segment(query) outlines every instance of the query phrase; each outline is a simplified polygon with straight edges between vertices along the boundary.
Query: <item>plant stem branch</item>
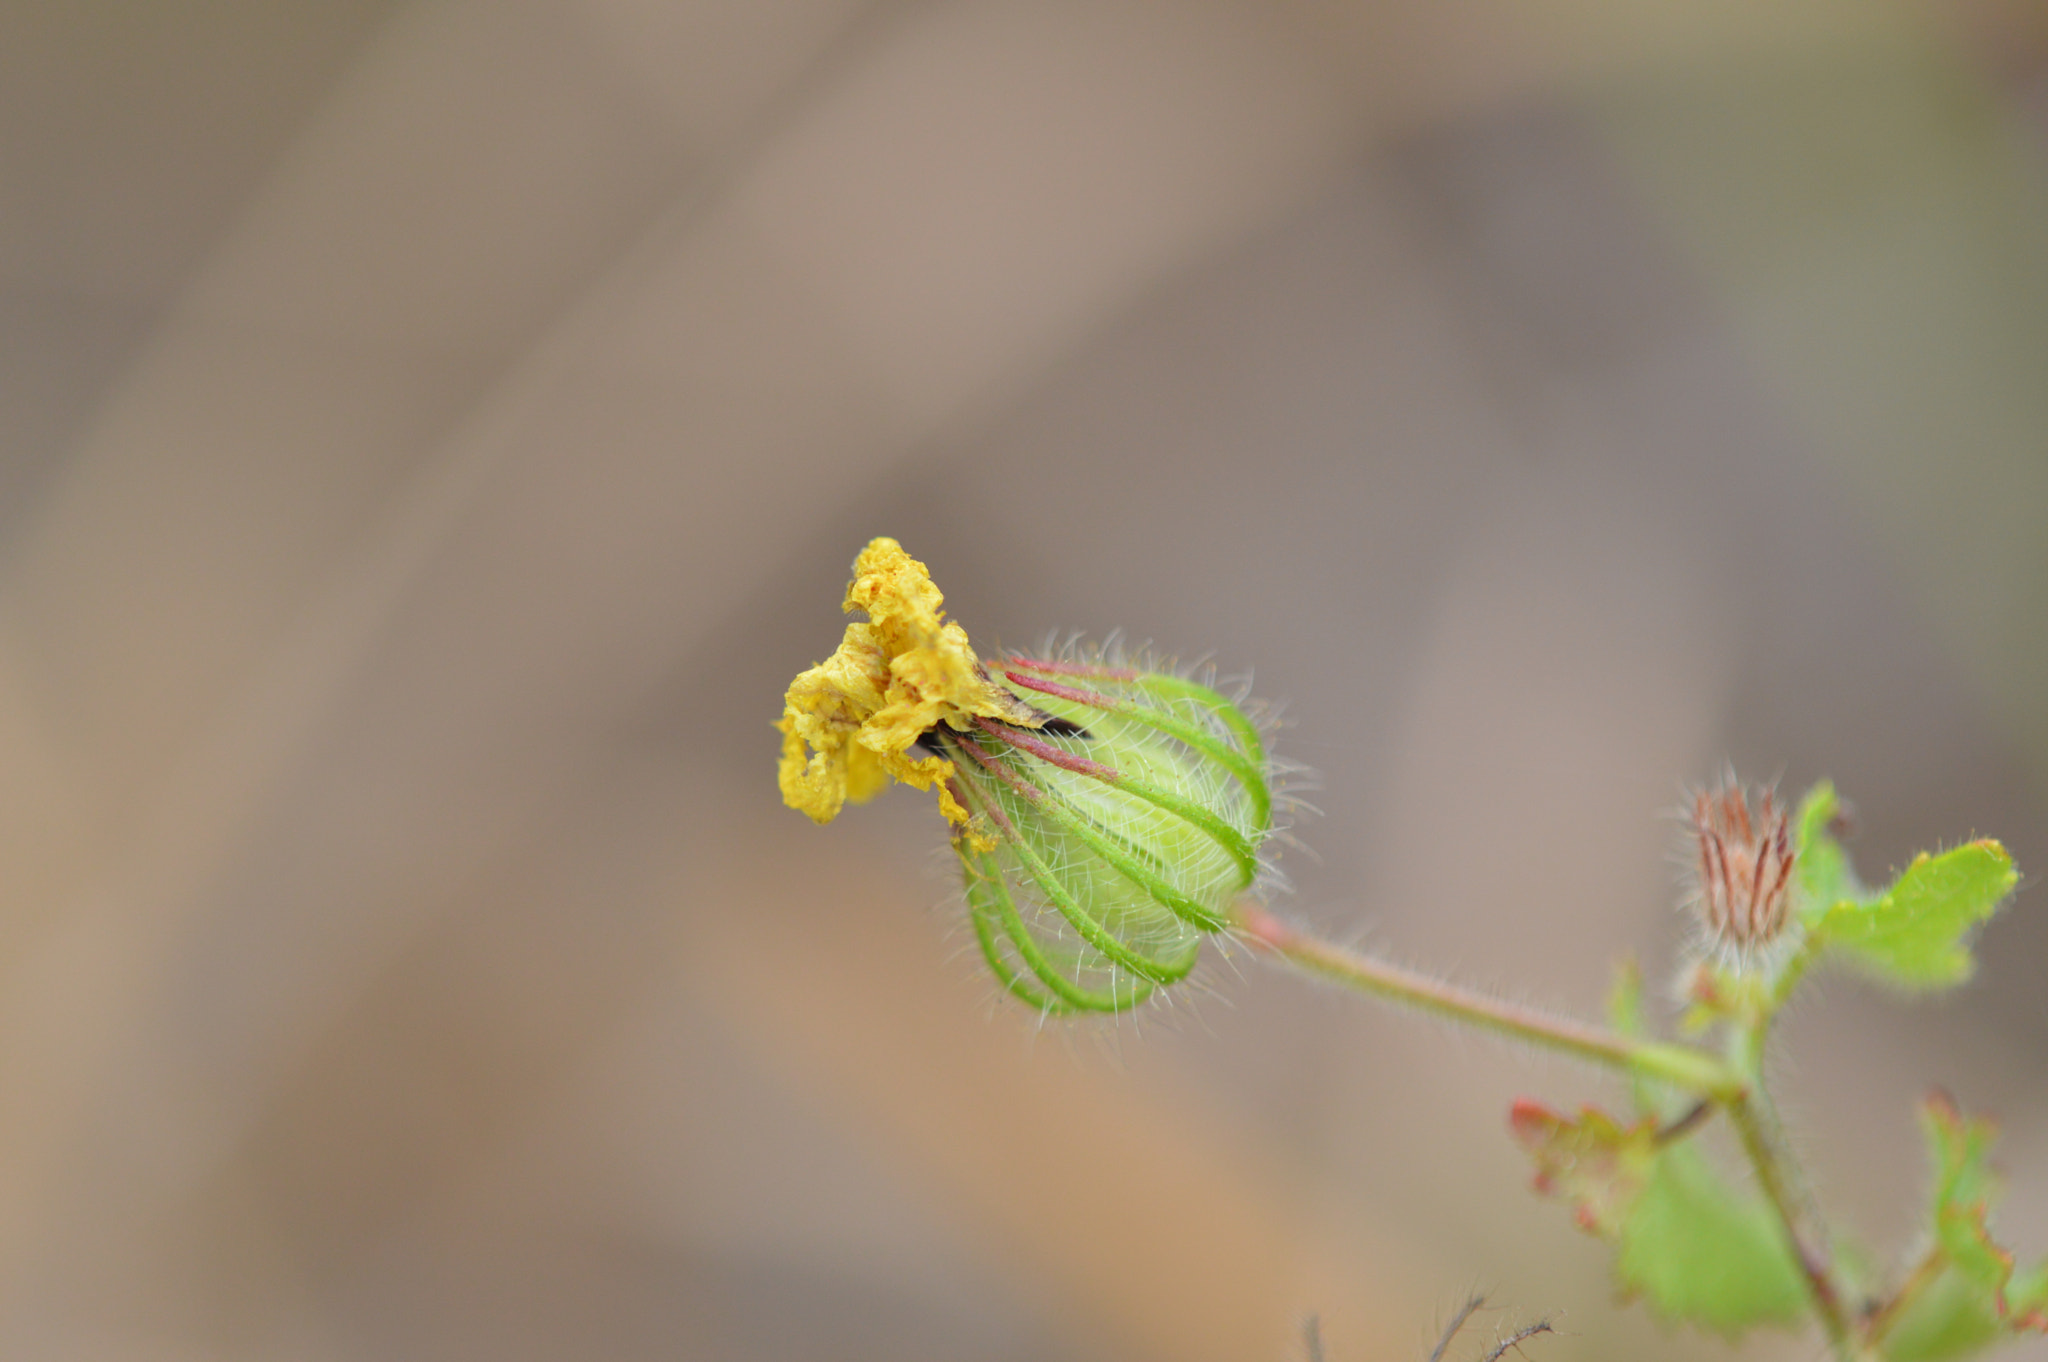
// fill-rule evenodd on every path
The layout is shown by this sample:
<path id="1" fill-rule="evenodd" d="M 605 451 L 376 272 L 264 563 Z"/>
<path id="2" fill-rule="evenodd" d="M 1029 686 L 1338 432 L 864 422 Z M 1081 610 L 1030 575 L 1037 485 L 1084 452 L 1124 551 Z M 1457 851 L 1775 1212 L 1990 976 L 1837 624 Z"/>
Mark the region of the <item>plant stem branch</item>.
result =
<path id="1" fill-rule="evenodd" d="M 1857 1362 L 1873 1356 L 1853 1323 L 1833 1275 L 1831 1253 L 1824 1243 L 1812 1243 L 1815 1217 L 1791 1156 L 1778 1132 L 1760 1084 L 1752 1084 L 1726 1105 L 1731 1122 L 1761 1188 L 1779 1220 L 1836 1359 L 1840 1362 Z"/>
<path id="2" fill-rule="evenodd" d="M 1232 911 L 1232 923 L 1241 938 L 1303 970 L 1385 1000 L 1644 1077 L 1653 1078 L 1715 1101 L 1730 1102 L 1742 1094 L 1746 1084 L 1726 1063 L 1696 1048 L 1632 1038 L 1591 1024 L 1496 999 L 1323 940 L 1293 927 L 1256 904 L 1240 904 Z"/>
<path id="3" fill-rule="evenodd" d="M 1938 1242 L 1929 1246 L 1899 1287 L 1868 1322 L 1867 1333 L 1873 1343 L 1881 1343 L 1904 1310 L 1939 1277 L 1948 1260 Z"/>

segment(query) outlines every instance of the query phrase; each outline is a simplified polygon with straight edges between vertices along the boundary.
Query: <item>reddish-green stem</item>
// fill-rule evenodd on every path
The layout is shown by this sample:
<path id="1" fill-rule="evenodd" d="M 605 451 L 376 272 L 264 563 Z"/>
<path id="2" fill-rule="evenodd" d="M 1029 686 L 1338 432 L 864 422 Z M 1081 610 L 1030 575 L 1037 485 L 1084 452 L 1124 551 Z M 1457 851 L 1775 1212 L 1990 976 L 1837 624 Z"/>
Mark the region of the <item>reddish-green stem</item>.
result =
<path id="1" fill-rule="evenodd" d="M 1741 1090 L 1741 1080 L 1720 1059 L 1694 1048 L 1632 1038 L 1588 1023 L 1497 999 L 1320 939 L 1298 929 L 1258 905 L 1246 903 L 1234 908 L 1231 922 L 1241 938 L 1303 970 L 1388 1001 L 1644 1077 L 1656 1079 L 1704 1097 L 1725 1102 Z"/>

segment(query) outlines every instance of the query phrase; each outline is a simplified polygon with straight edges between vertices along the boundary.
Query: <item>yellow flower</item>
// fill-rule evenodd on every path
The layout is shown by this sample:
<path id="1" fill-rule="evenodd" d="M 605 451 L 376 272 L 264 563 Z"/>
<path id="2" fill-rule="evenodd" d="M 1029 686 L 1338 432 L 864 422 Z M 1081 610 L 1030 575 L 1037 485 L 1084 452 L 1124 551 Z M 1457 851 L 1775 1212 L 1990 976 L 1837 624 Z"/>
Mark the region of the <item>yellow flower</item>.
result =
<path id="1" fill-rule="evenodd" d="M 1120 655 L 1074 649 L 1053 659 L 1000 655 L 983 664 L 960 626 L 943 620 L 942 597 L 924 568 L 891 539 L 877 538 L 859 555 L 844 606 L 869 618 L 849 626 L 836 654 L 797 677 L 786 694 L 779 779 L 785 802 L 823 824 L 849 800 L 866 800 L 894 779 L 936 791 L 962 865 L 970 922 L 993 975 L 1008 992 L 1046 1013 L 1124 1011 L 1189 975 L 1204 938 L 1227 928 L 1230 904 L 1257 889 L 1272 823 L 1273 779 L 1256 723 L 1241 705 L 1201 683 Z"/>
<path id="2" fill-rule="evenodd" d="M 892 777 L 920 789 L 937 788 L 941 810 L 954 826 L 965 829 L 969 816 L 947 787 L 955 768 L 949 759 L 930 753 L 912 755 L 920 737 L 939 724 L 964 732 L 978 715 L 1029 728 L 1041 727 L 1047 717 L 990 679 L 959 624 L 942 622 L 942 596 L 923 564 L 908 556 L 894 539 L 876 538 L 859 554 L 844 604 L 846 611 L 864 610 L 869 622 L 849 624 L 837 653 L 796 677 L 786 694 L 784 714 L 778 725 L 784 736 L 779 776 L 784 802 L 822 824 L 835 817 L 845 800 L 864 801 L 879 792 Z"/>

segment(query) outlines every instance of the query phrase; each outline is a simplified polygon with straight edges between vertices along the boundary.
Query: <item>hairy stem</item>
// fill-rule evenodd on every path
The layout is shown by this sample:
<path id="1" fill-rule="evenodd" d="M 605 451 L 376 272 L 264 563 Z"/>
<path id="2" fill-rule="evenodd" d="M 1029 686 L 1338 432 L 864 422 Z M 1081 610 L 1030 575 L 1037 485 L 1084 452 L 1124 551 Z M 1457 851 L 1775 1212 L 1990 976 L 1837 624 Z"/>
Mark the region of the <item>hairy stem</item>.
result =
<path id="1" fill-rule="evenodd" d="M 1303 970 L 1391 1002 L 1644 1077 L 1653 1078 L 1715 1101 L 1729 1102 L 1743 1093 L 1744 1082 L 1726 1063 L 1696 1048 L 1635 1039 L 1591 1024 L 1496 999 L 1313 937 L 1254 904 L 1241 904 L 1232 910 L 1232 923 L 1242 938 Z"/>
<path id="2" fill-rule="evenodd" d="M 1732 1124 L 1766 1199 L 1776 1214 L 1835 1356 L 1842 1362 L 1860 1362 L 1878 1355 L 1852 1318 L 1834 1272 L 1832 1247 L 1804 1174 L 1783 1135 L 1763 1080 L 1763 1058 L 1770 1014 L 1765 1013 L 1736 1026 L 1730 1036 L 1732 1066 L 1746 1078 L 1741 1091 L 1725 1103 Z"/>

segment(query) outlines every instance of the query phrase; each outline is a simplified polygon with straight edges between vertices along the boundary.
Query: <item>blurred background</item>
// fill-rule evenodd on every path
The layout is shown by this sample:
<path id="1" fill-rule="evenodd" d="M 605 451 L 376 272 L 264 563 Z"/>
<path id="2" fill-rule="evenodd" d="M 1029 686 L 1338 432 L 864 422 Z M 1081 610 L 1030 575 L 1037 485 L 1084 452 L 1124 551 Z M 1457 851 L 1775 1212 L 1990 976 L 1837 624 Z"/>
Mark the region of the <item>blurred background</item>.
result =
<path id="1" fill-rule="evenodd" d="M 898 791 L 819 830 L 778 803 L 771 724 L 788 678 L 835 647 L 849 562 L 878 533 L 923 558 L 982 647 L 1116 628 L 1255 682 L 1292 720 L 1277 746 L 1321 775 L 1287 909 L 1337 935 L 1529 999 L 1591 1013 L 1623 953 L 1661 980 L 1680 939 L 1668 809 L 1726 762 L 1792 791 L 1830 774 L 1860 810 L 1856 855 L 1873 878 L 1923 847 L 1996 834 L 2037 874 L 2048 852 L 2048 12 L 2024 0 L 1218 2 L 739 0 L 89 0 L 0 6 L 0 1332 L 8 1357 L 124 1359 L 1296 1359 L 1301 1316 L 1321 1311 L 1331 1362 L 1420 1358 L 1439 1320 L 1475 1285 L 1504 1307 L 1475 1333 L 1554 1314 L 1539 1360 L 1730 1357 L 1614 1301 L 1603 1249 L 1534 1195 L 1503 1121 L 1513 1096 L 1615 1101 L 1598 1076 L 1429 1026 L 1240 960 L 1168 1006 L 1106 1029 L 1041 1028 L 978 972 L 928 797 Z M 1835 980 L 1791 1020 L 1784 1066 L 1826 1201 L 1887 1256 L 1908 1241 L 1924 1183 L 1911 1105 L 1935 1081 L 2004 1122 L 2005 1237 L 2048 1253 L 2048 917 L 2035 889 L 1990 930 L 1980 980 L 1950 1000 L 1905 1004 Z M 1813 1357 L 1810 1339 L 1759 1337 L 1742 1356 Z"/>

